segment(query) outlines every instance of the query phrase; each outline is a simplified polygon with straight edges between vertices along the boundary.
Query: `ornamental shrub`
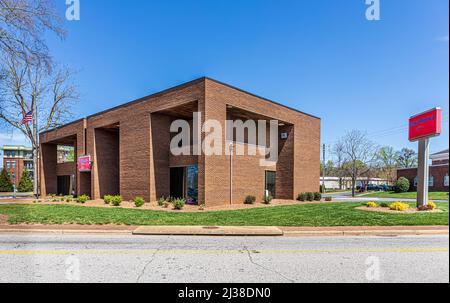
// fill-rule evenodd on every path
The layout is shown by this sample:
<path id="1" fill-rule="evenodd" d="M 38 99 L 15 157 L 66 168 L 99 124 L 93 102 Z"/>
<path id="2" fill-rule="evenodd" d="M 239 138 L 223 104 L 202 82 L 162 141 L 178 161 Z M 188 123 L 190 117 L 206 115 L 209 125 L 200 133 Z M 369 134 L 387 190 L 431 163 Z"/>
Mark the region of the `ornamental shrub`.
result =
<path id="1" fill-rule="evenodd" d="M 145 204 L 145 200 L 141 197 L 136 197 L 134 200 L 135 206 L 139 208 L 140 207 L 141 207 Z"/>
<path id="2" fill-rule="evenodd" d="M 306 201 L 306 193 L 300 193 L 298 196 L 297 200 L 302 202 Z"/>
<path id="3" fill-rule="evenodd" d="M 245 199 L 244 204 L 255 204 L 256 200 L 256 197 L 254 196 L 247 196 Z"/>
<path id="4" fill-rule="evenodd" d="M 395 186 L 395 190 L 397 193 L 401 193 L 408 192 L 410 188 L 410 184 L 409 180 L 404 177 L 400 177 L 397 181 Z"/>
<path id="5" fill-rule="evenodd" d="M 306 195 L 306 200 L 311 202 L 314 201 L 314 193 L 310 192 L 307 192 Z"/>
<path id="6" fill-rule="evenodd" d="M 408 204 L 400 202 L 394 202 L 396 203 L 392 203 L 389 207 L 391 210 L 400 211 L 405 211 L 409 209 L 411 207 Z"/>
<path id="7" fill-rule="evenodd" d="M 314 201 L 320 201 L 322 200 L 322 196 L 321 193 L 317 192 L 315 192 L 314 195 Z"/>
<path id="8" fill-rule="evenodd" d="M 167 201 L 165 197 L 160 197 L 162 198 L 159 198 L 157 202 L 158 206 L 164 206 L 164 203 Z"/>
<path id="9" fill-rule="evenodd" d="M 326 198 L 325 196 L 325 201 L 327 202 L 331 202 L 332 201 L 332 197 L 331 196 L 327 196 Z"/>
<path id="10" fill-rule="evenodd" d="M 82 195 L 77 198 L 77 203 L 79 203 L 83 204 L 90 200 L 90 197 L 87 195 Z"/>
<path id="11" fill-rule="evenodd" d="M 374 208 L 378 207 L 378 204 L 374 202 L 368 202 L 367 205 L 367 207 L 372 208 Z"/>
<path id="12" fill-rule="evenodd" d="M 111 202 L 112 205 L 117 207 L 120 206 L 123 200 L 122 196 L 118 195 L 112 197 Z"/>
<path id="13" fill-rule="evenodd" d="M 184 207 L 186 203 L 186 200 L 184 199 L 175 199 L 172 203 L 175 210 L 182 210 Z"/>
<path id="14" fill-rule="evenodd" d="M 264 204 L 270 204 L 272 202 L 273 198 L 271 195 L 264 195 L 263 200 Z"/>
<path id="15" fill-rule="evenodd" d="M 389 204 L 384 202 L 385 203 L 381 203 L 380 206 L 383 208 L 389 208 Z"/>
<path id="16" fill-rule="evenodd" d="M 433 201 L 429 201 L 427 205 L 433 210 L 437 208 L 437 206 Z"/>
<path id="17" fill-rule="evenodd" d="M 104 199 L 105 204 L 111 204 L 113 197 L 112 195 L 106 195 L 105 194 Z"/>

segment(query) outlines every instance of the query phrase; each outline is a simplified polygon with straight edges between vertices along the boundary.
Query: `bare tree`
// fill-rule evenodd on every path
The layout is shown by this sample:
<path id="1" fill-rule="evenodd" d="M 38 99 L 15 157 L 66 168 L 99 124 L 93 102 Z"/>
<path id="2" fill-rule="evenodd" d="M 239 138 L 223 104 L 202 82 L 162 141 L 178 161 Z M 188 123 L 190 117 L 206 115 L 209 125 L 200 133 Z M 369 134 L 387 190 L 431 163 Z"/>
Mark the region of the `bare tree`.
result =
<path id="1" fill-rule="evenodd" d="M 352 196 L 355 197 L 356 191 L 356 183 L 359 177 L 369 172 L 373 168 L 373 164 L 376 158 L 376 151 L 377 149 L 374 143 L 368 139 L 366 133 L 357 130 L 353 130 L 345 135 L 338 144 L 342 145 L 342 149 L 345 163 L 343 167 L 347 174 L 351 178 L 352 188 Z"/>
<path id="2" fill-rule="evenodd" d="M 34 178 L 35 194 L 37 194 L 38 174 L 37 167 L 38 161 L 37 157 L 39 145 L 38 140 L 38 133 L 56 127 L 65 123 L 70 118 L 70 109 L 73 102 L 78 98 L 76 86 L 72 82 L 72 72 L 66 68 L 62 67 L 53 67 L 51 74 L 43 64 L 31 64 L 26 61 L 18 60 L 10 55 L 6 61 L 5 61 L 1 71 L 0 92 L 0 123 L 7 127 L 17 129 L 22 132 L 32 145 L 35 164 L 34 167 Z M 33 113 L 33 122 L 31 126 L 26 123 L 22 123 L 23 118 L 29 112 Z"/>
<path id="3" fill-rule="evenodd" d="M 393 148 L 388 146 L 389 147 L 383 147 L 378 151 L 377 156 L 378 165 L 381 173 L 383 177 L 387 179 L 390 184 L 393 184 L 395 181 L 397 173 L 396 171 L 398 166 L 398 159 L 397 154 Z"/>
<path id="4" fill-rule="evenodd" d="M 346 173 L 344 169 L 345 161 L 345 157 L 344 146 L 342 142 L 337 142 L 333 147 L 332 153 L 333 153 L 335 159 L 334 164 L 335 162 L 335 173 L 339 180 L 340 189 L 342 189 L 344 183 L 343 180 L 346 175 Z"/>
<path id="5" fill-rule="evenodd" d="M 54 6 L 53 0 L 0 0 L 0 57 L 6 56 L 31 63 L 39 62 L 44 64 L 47 68 L 51 68 L 49 52 L 43 36 L 46 31 L 54 32 L 58 36 L 62 38 L 66 35 L 62 25 L 62 20 L 58 15 Z"/>
<path id="6" fill-rule="evenodd" d="M 418 163 L 418 156 L 416 152 L 414 150 L 406 148 L 403 148 L 402 150 L 397 153 L 397 156 L 398 166 L 402 168 L 413 168 L 417 167 Z"/>

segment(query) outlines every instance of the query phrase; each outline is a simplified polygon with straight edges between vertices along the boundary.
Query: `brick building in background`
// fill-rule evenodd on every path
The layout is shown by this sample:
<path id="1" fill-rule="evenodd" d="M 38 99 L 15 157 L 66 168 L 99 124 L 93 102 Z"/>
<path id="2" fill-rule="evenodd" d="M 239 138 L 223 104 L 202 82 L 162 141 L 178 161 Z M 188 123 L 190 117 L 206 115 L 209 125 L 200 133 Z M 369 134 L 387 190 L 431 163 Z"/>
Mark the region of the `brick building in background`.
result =
<path id="1" fill-rule="evenodd" d="M 41 193 L 45 195 L 51 193 L 66 194 L 73 190 L 77 195 L 86 194 L 95 200 L 108 195 L 120 194 L 127 200 L 140 196 L 152 202 L 161 197 L 188 197 L 210 206 L 229 204 L 242 204 L 246 196 L 252 195 L 261 200 L 266 189 L 277 199 L 293 199 L 301 192 L 318 192 L 320 184 L 320 119 L 274 102 L 208 78 L 202 78 L 105 111 L 74 122 L 54 130 L 40 134 L 41 149 Z M 174 156 L 170 151 L 171 132 L 170 127 L 174 120 L 183 119 L 192 124 L 194 111 L 202 114 L 202 122 L 214 119 L 222 124 L 222 149 L 227 148 L 225 120 L 279 120 L 279 160 L 270 167 L 260 167 L 260 161 L 265 156 L 230 156 L 224 155 L 204 156 Z M 57 163 L 57 147 L 62 146 L 74 146 L 76 158 L 88 155 L 92 162 L 91 171 L 79 171 L 75 163 Z M 249 147 L 248 142 L 233 142 L 234 146 L 240 144 Z"/>
<path id="2" fill-rule="evenodd" d="M 10 176 L 12 183 L 18 185 L 22 176 L 24 170 L 27 170 L 29 173 L 32 180 L 33 178 L 33 156 L 31 147 L 19 146 L 10 146 L 6 145 L 1 148 L 3 152 L 3 166 L 6 170 Z"/>
<path id="3" fill-rule="evenodd" d="M 449 151 L 448 149 L 441 152 L 434 154 L 430 156 L 432 163 L 430 167 L 429 191 L 434 191 L 449 192 Z M 411 191 L 417 191 L 417 168 L 410 168 L 408 169 L 399 169 L 397 173 L 398 178 L 403 177 L 407 178 L 410 182 L 411 186 Z"/>

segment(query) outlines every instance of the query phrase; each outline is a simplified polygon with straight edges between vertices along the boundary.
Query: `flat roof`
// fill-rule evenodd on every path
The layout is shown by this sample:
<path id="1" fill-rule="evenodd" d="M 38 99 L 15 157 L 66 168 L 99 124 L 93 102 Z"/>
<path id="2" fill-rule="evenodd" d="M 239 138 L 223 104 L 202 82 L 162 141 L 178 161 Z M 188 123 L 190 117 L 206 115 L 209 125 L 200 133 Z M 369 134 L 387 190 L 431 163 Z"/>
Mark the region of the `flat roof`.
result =
<path id="1" fill-rule="evenodd" d="M 143 102 L 150 98 L 165 94 L 182 88 L 187 87 L 200 82 L 207 80 L 209 80 L 249 95 L 277 105 L 281 106 L 285 108 L 308 116 L 320 120 L 321 118 L 301 111 L 297 109 L 290 107 L 278 102 L 260 96 L 249 92 L 239 88 L 211 78 L 207 77 L 203 77 L 163 90 L 129 102 L 111 108 L 88 116 L 87 115 L 87 119 L 101 115 L 118 109 L 126 107 Z M 67 126 L 84 120 L 83 118 L 58 127 L 47 131 L 41 132 L 41 134 L 47 133 Z"/>
<path id="2" fill-rule="evenodd" d="M 21 145 L 4 145 L 4 146 L 0 148 L 1 150 L 16 151 L 32 151 L 32 147 L 29 147 Z"/>

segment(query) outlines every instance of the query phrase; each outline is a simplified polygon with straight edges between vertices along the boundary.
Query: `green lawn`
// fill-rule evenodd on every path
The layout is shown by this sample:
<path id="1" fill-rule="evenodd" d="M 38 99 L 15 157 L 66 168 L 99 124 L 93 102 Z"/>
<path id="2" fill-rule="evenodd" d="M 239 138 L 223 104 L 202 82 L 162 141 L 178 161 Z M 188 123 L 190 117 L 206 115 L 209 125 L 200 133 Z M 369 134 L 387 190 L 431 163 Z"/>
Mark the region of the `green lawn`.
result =
<path id="1" fill-rule="evenodd" d="M 416 199 L 417 197 L 417 193 L 415 192 L 398 193 L 392 192 L 378 192 L 374 193 L 371 193 L 363 196 L 368 197 L 387 198 L 412 199 Z M 447 192 L 430 192 L 428 197 L 432 200 L 449 200 L 449 193 Z"/>
<path id="2" fill-rule="evenodd" d="M 99 208 L 63 205 L 0 205 L 0 214 L 7 215 L 11 224 L 63 224 L 67 223 L 88 225 L 101 224 L 138 225 L 181 225 L 260 226 L 372 226 L 419 225 L 448 225 L 449 221 L 448 208 L 448 203 L 438 203 L 438 207 L 445 211 L 441 213 L 394 214 L 368 212 L 354 209 L 362 203 L 330 203 L 328 204 L 304 204 L 266 208 L 215 212 L 185 213 L 179 213 L 159 211 L 126 209 Z"/>

